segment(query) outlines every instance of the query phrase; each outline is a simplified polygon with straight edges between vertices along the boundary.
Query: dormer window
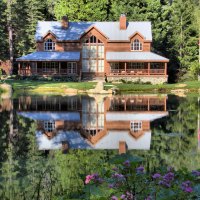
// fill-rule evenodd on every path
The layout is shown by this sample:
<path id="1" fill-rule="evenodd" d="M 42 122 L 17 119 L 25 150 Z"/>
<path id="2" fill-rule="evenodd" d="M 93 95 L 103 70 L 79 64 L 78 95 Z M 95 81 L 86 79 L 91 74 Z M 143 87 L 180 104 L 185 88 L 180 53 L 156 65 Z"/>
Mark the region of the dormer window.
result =
<path id="1" fill-rule="evenodd" d="M 134 51 L 142 51 L 142 43 L 137 39 L 135 39 L 131 44 L 131 50 Z"/>
<path id="2" fill-rule="evenodd" d="M 44 44 L 44 47 L 45 51 L 54 51 L 55 49 L 55 42 L 50 39 L 47 39 Z"/>

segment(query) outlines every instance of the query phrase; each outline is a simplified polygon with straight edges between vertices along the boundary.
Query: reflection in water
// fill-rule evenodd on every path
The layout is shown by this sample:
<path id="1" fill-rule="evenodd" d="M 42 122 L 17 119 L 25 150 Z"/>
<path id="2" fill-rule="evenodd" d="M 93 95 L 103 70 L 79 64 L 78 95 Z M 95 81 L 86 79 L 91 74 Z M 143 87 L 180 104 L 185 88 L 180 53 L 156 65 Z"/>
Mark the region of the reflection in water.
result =
<path id="1" fill-rule="evenodd" d="M 103 168 L 110 169 L 110 160 L 117 154 L 120 147 L 123 152 L 127 144 L 129 149 L 128 153 L 132 155 L 143 156 L 145 169 L 153 171 L 158 167 L 165 166 L 172 166 L 176 169 L 180 169 L 184 167 L 191 170 L 200 168 L 200 154 L 197 148 L 197 132 L 199 135 L 198 118 L 198 102 L 197 97 L 191 97 L 183 98 L 172 95 L 166 96 L 144 95 L 125 95 L 102 98 L 97 98 L 85 96 L 59 97 L 32 97 L 24 96 L 13 100 L 5 99 L 0 99 L 0 184 L 1 190 L 0 195 L 0 199 L 53 199 L 53 197 L 64 199 L 77 199 L 82 195 L 83 181 L 84 176 L 93 172 L 101 173 Z M 63 154 L 60 150 L 51 150 L 48 155 L 44 153 L 48 151 L 38 151 L 38 147 L 41 149 L 66 149 L 70 148 L 67 155 Z M 13 134 L 9 136 L 10 130 L 10 125 L 13 122 Z M 74 150 L 74 148 L 86 149 L 99 149 L 97 150 Z M 9 115 L 13 112 L 13 121 Z"/>
<path id="2" fill-rule="evenodd" d="M 151 139 L 151 135 L 150 122 L 159 119 L 168 115 L 166 107 L 167 96 L 144 95 L 125 95 L 123 96 L 108 97 L 102 98 L 97 98 L 86 96 L 54 97 L 49 98 L 45 97 L 20 97 L 14 101 L 14 107 L 17 111 L 18 115 L 31 119 L 37 122 L 37 127 L 36 136 L 38 144 L 40 150 L 59 149 L 63 146 L 75 149 L 118 149 L 121 151 L 127 147 L 129 149 L 150 149 Z"/>

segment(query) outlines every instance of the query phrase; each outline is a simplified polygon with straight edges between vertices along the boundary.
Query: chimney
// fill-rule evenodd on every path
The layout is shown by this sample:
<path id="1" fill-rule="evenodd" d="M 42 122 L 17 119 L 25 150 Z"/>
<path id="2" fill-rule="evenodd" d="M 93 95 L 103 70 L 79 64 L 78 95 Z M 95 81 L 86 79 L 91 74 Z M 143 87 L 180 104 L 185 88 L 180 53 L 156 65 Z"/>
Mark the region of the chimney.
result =
<path id="1" fill-rule="evenodd" d="M 121 14 L 119 21 L 120 26 L 120 30 L 126 30 L 127 26 L 127 25 L 126 15 L 125 14 Z"/>
<path id="2" fill-rule="evenodd" d="M 126 143 L 125 141 L 119 141 L 119 154 L 125 154 L 127 152 L 127 148 Z"/>
<path id="3" fill-rule="evenodd" d="M 68 18 L 67 16 L 63 16 L 61 20 L 61 25 L 63 29 L 67 29 L 69 27 L 69 23 Z"/>

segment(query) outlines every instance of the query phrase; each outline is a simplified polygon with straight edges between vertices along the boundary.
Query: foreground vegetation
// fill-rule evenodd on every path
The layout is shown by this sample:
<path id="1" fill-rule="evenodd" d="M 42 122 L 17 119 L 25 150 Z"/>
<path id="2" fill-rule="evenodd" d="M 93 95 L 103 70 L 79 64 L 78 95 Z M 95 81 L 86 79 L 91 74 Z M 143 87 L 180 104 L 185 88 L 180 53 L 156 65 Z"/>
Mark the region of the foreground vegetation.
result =
<path id="1" fill-rule="evenodd" d="M 170 167 L 167 169 L 161 167 L 153 172 L 147 172 L 143 166 L 140 163 L 142 159 L 138 157 L 132 157 L 121 155 L 123 156 L 118 156 L 114 159 L 114 163 L 117 164 L 114 168 L 103 172 L 103 177 L 96 173 L 87 175 L 85 181 L 86 185 L 84 189 L 85 192 L 84 199 L 97 200 L 132 200 L 136 199 L 141 200 L 162 200 L 173 199 L 182 200 L 199 199 L 200 195 L 200 171 L 196 170 L 190 173 L 186 170 L 174 171 L 172 167 Z"/>

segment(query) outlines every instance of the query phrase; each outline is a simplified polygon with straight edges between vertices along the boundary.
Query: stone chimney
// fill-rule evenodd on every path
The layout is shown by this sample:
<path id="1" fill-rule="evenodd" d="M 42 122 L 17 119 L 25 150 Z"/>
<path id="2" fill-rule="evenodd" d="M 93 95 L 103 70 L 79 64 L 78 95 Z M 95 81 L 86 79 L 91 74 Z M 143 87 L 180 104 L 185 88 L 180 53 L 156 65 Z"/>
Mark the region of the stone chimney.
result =
<path id="1" fill-rule="evenodd" d="M 120 30 L 126 30 L 127 26 L 127 25 L 126 15 L 125 14 L 121 14 L 119 21 L 120 26 Z"/>
<path id="2" fill-rule="evenodd" d="M 61 25 L 63 29 L 67 29 L 69 27 L 69 23 L 68 18 L 67 16 L 63 16 L 61 20 Z"/>

